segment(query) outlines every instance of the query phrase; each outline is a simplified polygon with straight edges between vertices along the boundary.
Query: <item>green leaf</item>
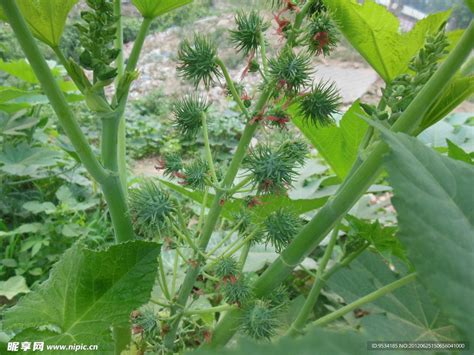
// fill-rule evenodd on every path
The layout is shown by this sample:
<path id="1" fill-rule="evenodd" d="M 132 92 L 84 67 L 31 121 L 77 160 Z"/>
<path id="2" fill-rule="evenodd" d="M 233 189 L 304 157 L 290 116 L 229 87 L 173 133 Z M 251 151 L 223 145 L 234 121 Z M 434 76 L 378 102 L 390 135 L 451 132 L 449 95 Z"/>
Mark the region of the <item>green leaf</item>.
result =
<path id="1" fill-rule="evenodd" d="M 407 72 L 410 59 L 414 56 L 423 45 L 427 35 L 437 32 L 442 24 L 447 21 L 451 11 L 434 14 L 418 22 L 414 28 L 408 33 L 402 33 L 399 28 L 399 20 L 383 6 L 378 4 L 371 0 L 366 0 L 362 5 L 352 0 L 326 0 L 325 2 L 341 31 L 351 44 L 377 72 L 387 83 L 392 81 L 397 75 Z"/>
<path id="2" fill-rule="evenodd" d="M 111 325 L 128 325 L 130 313 L 148 301 L 154 282 L 158 265 L 157 260 L 161 245 L 143 241 L 134 241 L 115 245 L 104 251 L 93 251 L 77 244 L 67 251 L 58 263 L 53 267 L 49 279 L 38 288 L 24 297 L 12 308 L 6 311 L 3 324 L 5 329 L 25 329 L 16 337 L 17 341 L 31 339 L 40 339 L 47 344 L 69 344 L 74 343 L 97 344 L 102 353 L 107 353 L 113 349 Z M 38 327 L 48 326 L 48 331 Z"/>
<path id="3" fill-rule="evenodd" d="M 441 155 L 425 146 L 415 139 L 401 133 L 395 134 L 385 131 L 384 136 L 391 149 L 391 153 L 386 157 L 386 165 L 395 194 L 393 202 L 398 213 L 399 231 L 398 235 L 403 244 L 407 247 L 408 257 L 417 270 L 420 280 L 437 302 L 438 306 L 463 333 L 467 340 L 473 343 L 474 315 L 474 290 L 472 286 L 474 282 L 474 232 L 474 191 L 472 183 L 474 179 L 474 167 L 465 163 Z"/>
<path id="4" fill-rule="evenodd" d="M 453 159 L 463 161 L 472 165 L 474 164 L 473 158 L 461 148 L 457 145 L 448 139 L 447 138 L 448 150 L 448 156 Z"/>
<path id="5" fill-rule="evenodd" d="M 17 228 L 13 230 L 8 232 L 2 231 L 0 231 L 0 237 L 3 236 L 21 235 L 22 234 L 35 233 L 42 229 L 42 224 L 40 223 L 27 223 L 21 225 Z"/>
<path id="6" fill-rule="evenodd" d="M 290 354 L 301 355 L 324 355 L 329 354 L 333 355 L 364 354 L 367 352 L 367 340 L 364 335 L 353 331 L 334 331 L 318 328 L 314 328 L 304 336 L 298 338 L 284 337 L 274 343 L 268 342 L 263 342 L 257 343 L 246 340 L 241 341 L 234 349 L 227 348 L 215 350 L 201 349 L 194 352 L 189 352 L 186 354 L 207 355 L 220 354 L 227 355 L 248 355 L 252 354 L 265 355 L 286 355 Z"/>
<path id="7" fill-rule="evenodd" d="M 413 282 L 362 307 L 362 311 L 369 313 L 361 318 L 357 318 L 352 314 L 347 314 L 344 319 L 355 328 L 359 327 L 367 334 L 369 339 L 375 341 L 395 341 L 403 339 L 405 341 L 452 341 L 457 339 L 457 334 L 455 328 L 449 322 L 446 317 L 432 301 L 424 287 L 417 282 Z M 327 282 L 330 289 L 343 297 L 345 303 L 351 303 L 383 286 L 395 281 L 405 274 L 406 270 L 402 264 L 395 263 L 396 272 L 392 271 L 380 256 L 369 252 L 365 252 L 347 267 L 333 275 Z"/>
<path id="8" fill-rule="evenodd" d="M 472 75 L 465 77 L 459 75 L 455 77 L 432 106 L 424 117 L 419 129 L 420 132 L 435 124 L 447 115 L 455 108 L 474 93 L 474 77 Z"/>
<path id="9" fill-rule="evenodd" d="M 298 117 L 295 108 L 292 109 L 293 113 L 293 121 L 295 124 L 308 139 L 334 171 L 341 180 L 345 178 L 356 159 L 358 154 L 358 148 L 367 129 L 367 124 L 358 115 L 365 115 L 357 100 L 344 115 L 340 121 L 338 126 L 335 125 L 331 126 L 319 127 L 307 124 L 302 117 Z"/>
<path id="10" fill-rule="evenodd" d="M 285 196 L 263 196 L 260 198 L 261 204 L 253 207 L 254 215 L 260 221 L 273 212 L 283 207 L 285 207 L 291 210 L 296 214 L 300 214 L 314 210 L 323 206 L 327 200 L 328 196 L 312 199 L 301 199 L 293 200 Z M 159 179 L 162 184 L 175 191 L 199 203 L 202 203 L 204 199 L 204 193 L 197 191 L 192 191 L 168 181 L 161 179 Z M 236 198 L 229 201 L 225 201 L 223 208 L 222 215 L 228 219 L 233 220 L 241 208 L 245 206 L 245 201 L 238 198 Z M 211 206 L 214 196 L 214 195 L 208 192 L 207 207 Z"/>
<path id="11" fill-rule="evenodd" d="M 0 296 L 3 296 L 10 300 L 11 300 L 17 295 L 22 293 L 26 293 L 30 292 L 25 279 L 23 276 L 14 276 L 5 281 L 0 281 Z"/>
<path id="12" fill-rule="evenodd" d="M 39 123 L 39 118 L 35 117 L 29 117 L 29 115 L 2 115 L 0 112 L 0 134 L 4 135 L 21 136 L 26 136 L 26 133 L 22 131 L 29 129 L 33 127 Z M 0 103 L 0 111 L 2 106 Z"/>
<path id="13" fill-rule="evenodd" d="M 24 59 L 14 60 L 16 61 L 5 62 L 0 58 L 0 71 L 3 71 L 24 81 L 34 84 L 39 83 L 38 79 L 36 77 L 30 64 Z"/>
<path id="14" fill-rule="evenodd" d="M 40 40 L 52 47 L 58 46 L 62 35 L 67 18 L 67 16 L 78 0 L 16 0 L 18 6 L 24 18 L 28 24 L 33 34 Z"/>
<path id="15" fill-rule="evenodd" d="M 38 214 L 42 213 L 51 214 L 55 212 L 56 211 L 56 207 L 53 203 L 49 202 L 30 201 L 25 203 L 22 207 L 26 210 L 34 214 Z"/>
<path id="16" fill-rule="evenodd" d="M 194 0 L 132 0 L 132 2 L 139 11 L 143 17 L 148 18 L 154 18 L 188 4 Z"/>
<path id="17" fill-rule="evenodd" d="M 61 154 L 56 151 L 47 148 L 39 147 L 31 147 L 25 142 L 24 142 L 16 146 L 6 145 L 2 151 L 0 151 L 0 170 L 10 174 L 19 176 L 34 175 L 39 168 L 54 166 L 59 158 L 61 157 Z"/>
<path id="18" fill-rule="evenodd" d="M 27 96 L 36 95 L 40 92 L 38 91 L 29 91 L 20 89 L 13 87 L 8 87 L 0 86 L 0 103 Z"/>
<path id="19" fill-rule="evenodd" d="M 371 243 L 371 244 L 388 262 L 392 262 L 392 255 L 407 263 L 406 252 L 398 239 L 395 235 L 396 230 L 396 226 L 384 226 L 377 220 L 372 223 L 370 221 L 359 219 L 348 214 L 345 218 L 349 223 L 350 230 L 349 231 L 349 235 L 357 238 L 361 238 Z"/>

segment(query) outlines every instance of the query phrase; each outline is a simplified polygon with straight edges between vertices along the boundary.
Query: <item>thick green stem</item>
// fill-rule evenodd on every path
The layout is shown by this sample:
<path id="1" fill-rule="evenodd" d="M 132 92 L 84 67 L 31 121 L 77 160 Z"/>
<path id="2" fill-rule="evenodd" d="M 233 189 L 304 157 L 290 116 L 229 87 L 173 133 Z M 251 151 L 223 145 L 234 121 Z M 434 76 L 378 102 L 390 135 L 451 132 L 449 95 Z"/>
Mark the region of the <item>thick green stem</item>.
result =
<path id="1" fill-rule="evenodd" d="M 101 150 L 102 162 L 106 168 L 115 173 L 118 173 L 118 133 L 120 121 L 120 117 L 114 114 L 112 115 L 107 115 L 102 118 L 102 129 Z"/>
<path id="2" fill-rule="evenodd" d="M 259 278 L 254 285 L 254 294 L 258 297 L 266 294 L 281 283 L 304 258 L 317 247 L 326 234 L 333 228 L 335 223 L 342 218 L 367 190 L 382 170 L 382 159 L 387 150 L 385 143 L 380 142 L 341 187 L 333 198 L 329 200 L 313 219 L 303 228 L 293 241 Z M 424 115 L 462 65 L 471 52 L 474 41 L 474 27 L 471 23 L 456 47 L 437 71 L 428 82 L 393 126 L 392 130 L 396 132 L 404 132 L 410 134 L 418 127 Z M 236 310 L 228 313 L 216 329 L 213 335 L 212 347 L 222 346 L 230 339 L 237 328 L 240 312 Z"/>
<path id="3" fill-rule="evenodd" d="M 221 189 L 217 190 L 211 206 L 199 240 L 198 246 L 203 252 L 206 249 L 213 231 L 218 221 L 222 209 L 221 198 L 223 198 L 226 190 L 232 185 L 240 167 L 252 138 L 259 124 L 249 121 L 246 126 L 243 133 L 226 174 L 222 182 Z M 190 265 L 185 278 L 178 294 L 176 304 L 172 309 L 172 316 L 181 309 L 185 307 L 189 296 L 191 292 L 199 274 L 201 264 L 205 262 L 204 258 L 200 257 L 198 261 L 198 265 Z M 170 325 L 170 329 L 164 340 L 165 345 L 168 349 L 173 350 L 176 333 L 183 314 L 179 314 Z M 271 94 L 271 90 L 263 92 L 255 109 L 257 113 L 263 108 Z"/>
<path id="4" fill-rule="evenodd" d="M 116 241 L 119 243 L 134 239 L 134 233 L 126 199 L 119 176 L 116 174 L 110 176 L 107 181 L 101 184 L 102 190 L 107 204 L 114 228 Z"/>
<path id="5" fill-rule="evenodd" d="M 210 313 L 215 313 L 228 311 L 236 308 L 236 306 L 234 305 L 229 305 L 225 304 L 223 305 L 217 306 L 205 309 L 194 309 L 183 312 L 186 315 L 205 314 Z"/>
<path id="6" fill-rule="evenodd" d="M 323 274 L 329 261 L 332 254 L 333 249 L 336 243 L 339 229 L 335 228 L 331 236 L 330 242 L 327 246 L 324 254 L 317 271 L 314 283 L 309 293 L 303 306 L 299 312 L 295 320 L 291 325 L 288 331 L 288 335 L 295 335 L 300 333 L 306 322 L 316 303 L 319 296 L 320 291 L 324 282 L 323 279 Z"/>
<path id="7" fill-rule="evenodd" d="M 134 43 L 132 50 L 128 59 L 127 64 L 125 70 L 127 72 L 133 72 L 138 64 L 139 57 L 143 47 L 144 42 L 149 30 L 151 23 L 153 19 L 149 18 L 144 18 Z"/>
<path id="8" fill-rule="evenodd" d="M 117 136 L 117 166 L 123 190 L 126 198 L 127 196 L 128 189 L 127 186 L 127 175 L 126 152 L 126 132 L 125 117 L 119 117 L 118 120 L 119 120 Z M 122 0 L 114 0 L 114 14 L 118 19 L 116 24 L 117 28 L 117 33 L 115 41 L 115 48 L 119 50 L 119 53 L 115 61 L 118 74 L 116 80 L 116 89 L 124 74 L 124 65 L 123 42 L 123 23 L 121 13 L 121 4 Z"/>
<path id="9" fill-rule="evenodd" d="M 408 284 L 416 279 L 416 273 L 412 273 L 373 292 L 333 312 L 325 316 L 320 318 L 313 323 L 312 325 L 323 326 L 356 309 L 366 304 L 374 301 L 387 294 L 392 292 L 397 289 Z"/>
<path id="10" fill-rule="evenodd" d="M 68 136 L 82 162 L 92 177 L 100 183 L 106 180 L 108 176 L 107 171 L 102 167 L 87 141 L 66 101 L 65 97 L 59 88 L 26 23 L 20 13 L 14 1 L 1 0 L 1 4 L 12 28 L 29 62 L 61 124 L 61 125 Z"/>

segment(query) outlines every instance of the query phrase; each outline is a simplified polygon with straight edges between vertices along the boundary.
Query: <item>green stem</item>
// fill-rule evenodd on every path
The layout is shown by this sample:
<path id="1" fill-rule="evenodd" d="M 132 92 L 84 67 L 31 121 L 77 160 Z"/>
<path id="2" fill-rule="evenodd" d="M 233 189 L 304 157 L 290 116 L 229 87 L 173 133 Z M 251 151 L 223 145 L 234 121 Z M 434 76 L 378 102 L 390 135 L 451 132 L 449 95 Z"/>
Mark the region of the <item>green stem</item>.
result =
<path id="1" fill-rule="evenodd" d="M 218 180 L 214 164 L 211 150 L 210 146 L 208 133 L 207 120 L 206 113 L 202 113 L 202 124 L 204 143 L 206 152 L 206 156 L 213 181 L 216 185 L 218 182 Z"/>
<path id="2" fill-rule="evenodd" d="M 220 242 L 216 244 L 213 249 L 210 250 L 206 255 L 207 258 L 212 256 L 223 244 L 228 241 L 239 228 L 241 226 L 240 225 L 244 222 L 240 221 L 233 227 L 231 231 L 229 231 L 227 235 L 219 241 Z"/>
<path id="3" fill-rule="evenodd" d="M 114 0 L 114 15 L 118 19 L 116 23 L 117 32 L 116 33 L 115 44 L 115 48 L 120 51 L 115 61 L 117 69 L 118 74 L 116 79 L 116 83 L 118 83 L 122 77 L 124 73 L 124 67 L 123 44 L 123 26 L 121 12 L 121 4 L 122 0 Z"/>
<path id="4" fill-rule="evenodd" d="M 134 239 L 134 233 L 132 224 L 124 191 L 121 184 L 120 177 L 117 175 L 111 175 L 106 182 L 101 184 L 102 190 L 104 194 L 115 231 L 115 238 L 118 243 L 128 241 Z"/>
<path id="5" fill-rule="evenodd" d="M 291 47 L 295 46 L 299 31 L 303 22 L 303 21 L 312 5 L 315 3 L 315 0 L 308 0 L 297 15 L 296 16 L 292 31 L 291 32 L 288 38 L 287 44 L 290 48 Z"/>
<path id="6" fill-rule="evenodd" d="M 249 114 L 247 109 L 242 101 L 240 96 L 235 87 L 234 83 L 229 74 L 225 65 L 219 57 L 216 61 L 218 66 L 220 67 L 224 75 L 225 81 L 226 79 L 227 86 L 231 93 L 234 99 L 234 100 L 238 105 L 242 112 L 243 113 L 245 114 L 247 118 L 249 118 Z"/>
<path id="7" fill-rule="evenodd" d="M 162 288 L 163 293 L 165 297 L 169 300 L 171 300 L 171 297 L 167 283 L 167 281 L 164 269 L 164 265 L 162 255 L 160 252 L 159 257 L 159 274 L 162 282 L 161 283 L 163 287 Z"/>
<path id="8" fill-rule="evenodd" d="M 248 257 L 251 245 L 252 244 L 251 241 L 248 241 L 244 246 L 242 250 L 240 255 L 239 262 L 240 271 L 243 271 L 246 261 Z"/>
<path id="9" fill-rule="evenodd" d="M 249 121 L 245 128 L 226 174 L 222 182 L 221 189 L 217 190 L 211 206 L 199 240 L 198 247 L 204 251 L 207 247 L 211 236 L 217 223 L 222 210 L 221 199 L 224 195 L 226 189 L 232 185 L 240 167 L 252 138 L 259 124 Z M 180 308 L 184 308 L 199 274 L 200 266 L 205 262 L 205 258 L 198 258 L 199 265 L 190 265 L 177 297 L 176 305 L 170 310 L 173 316 Z M 179 315 L 170 325 L 170 329 L 165 337 L 164 342 L 165 346 L 169 349 L 173 349 L 176 334 L 182 315 Z M 256 105 L 256 112 L 261 111 L 272 93 L 271 89 L 263 92 L 259 100 Z"/>
<path id="10" fill-rule="evenodd" d="M 266 76 L 268 72 L 268 61 L 266 51 L 266 46 L 264 34 L 261 30 L 259 33 L 260 47 L 260 51 L 262 59 L 263 71 L 263 72 L 265 75 Z"/>
<path id="11" fill-rule="evenodd" d="M 366 304 L 374 301 L 387 294 L 392 292 L 397 289 L 408 284 L 416 279 L 416 273 L 412 273 L 373 292 L 343 307 L 327 315 L 320 318 L 311 324 L 317 326 L 323 326 L 356 309 Z"/>
<path id="12" fill-rule="evenodd" d="M 6 16 L 29 62 L 61 124 L 61 125 L 68 136 L 82 162 L 92 177 L 100 183 L 106 180 L 108 176 L 107 171 L 102 167 L 87 141 L 66 101 L 65 97 L 59 88 L 32 35 L 18 9 L 15 1 L 0 1 Z"/>
<path id="13" fill-rule="evenodd" d="M 208 313 L 217 313 L 231 310 L 236 308 L 236 306 L 234 305 L 230 305 L 224 304 L 226 305 L 222 305 L 209 308 L 205 309 L 200 309 L 188 310 L 183 313 L 186 315 L 206 314 Z"/>
<path id="14" fill-rule="evenodd" d="M 320 291 L 324 282 L 323 279 L 323 274 L 330 259 L 332 254 L 333 249 L 336 243 L 339 229 L 335 228 L 332 234 L 316 274 L 316 278 L 303 306 L 299 312 L 295 320 L 291 325 L 289 329 L 287 334 L 294 336 L 299 333 L 300 333 L 306 322 L 316 303 L 319 296 Z"/>
<path id="15" fill-rule="evenodd" d="M 254 293 L 256 297 L 266 294 L 279 285 L 304 258 L 317 247 L 326 234 L 333 228 L 335 223 L 342 218 L 367 190 L 382 170 L 382 159 L 387 150 L 385 143 L 380 142 L 347 180 L 341 186 L 335 196 L 326 203 L 317 214 L 299 233 L 292 242 L 257 280 L 254 286 Z M 474 26 L 471 22 L 458 44 L 440 67 L 411 103 L 407 109 L 399 118 L 391 129 L 396 132 L 404 132 L 410 134 L 418 127 L 424 115 L 462 65 L 471 52 L 474 41 Z M 228 313 L 215 330 L 213 336 L 212 347 L 218 347 L 227 343 L 237 328 L 240 315 L 239 309 Z"/>
<path id="16" fill-rule="evenodd" d="M 114 114 L 112 115 L 107 115 L 101 118 L 102 120 L 102 128 L 101 151 L 102 161 L 105 168 L 111 171 L 118 173 L 118 136 L 120 120 L 120 117 Z M 124 188 L 124 192 L 126 191 Z"/>

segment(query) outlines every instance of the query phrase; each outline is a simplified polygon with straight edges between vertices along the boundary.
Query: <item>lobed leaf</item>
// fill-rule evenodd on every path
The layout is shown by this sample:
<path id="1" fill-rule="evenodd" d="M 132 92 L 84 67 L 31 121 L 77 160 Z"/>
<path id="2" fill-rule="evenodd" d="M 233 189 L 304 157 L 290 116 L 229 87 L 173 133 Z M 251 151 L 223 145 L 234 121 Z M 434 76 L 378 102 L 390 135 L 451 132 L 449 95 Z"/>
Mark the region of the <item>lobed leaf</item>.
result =
<path id="1" fill-rule="evenodd" d="M 428 290 L 441 310 L 464 335 L 466 340 L 473 342 L 474 315 L 474 290 L 472 286 L 474 282 L 474 215 L 474 190 L 471 185 L 474 180 L 474 166 L 441 155 L 425 146 L 415 139 L 401 133 L 395 134 L 385 132 L 384 137 L 392 150 L 386 159 L 386 165 L 395 196 L 393 202 L 398 213 L 399 231 L 398 235 L 403 244 L 407 247 L 408 257 L 417 270 L 421 282 Z"/>
<path id="2" fill-rule="evenodd" d="M 398 341 L 402 339 L 406 341 L 452 341 L 457 340 L 457 333 L 454 326 L 450 324 L 446 316 L 431 300 L 426 290 L 420 283 L 416 281 L 380 298 L 373 302 L 362 307 L 357 318 L 357 314 L 349 314 L 345 316 L 346 320 L 357 328 L 360 322 L 360 328 L 367 334 L 369 339 L 375 341 Z M 328 287 L 342 297 L 346 303 L 351 303 L 385 285 L 395 281 L 405 274 L 406 270 L 402 264 L 394 262 L 395 272 L 391 270 L 384 260 L 380 256 L 366 251 L 346 268 L 333 275 L 328 281 Z"/>
<path id="3" fill-rule="evenodd" d="M 387 9 L 371 0 L 366 0 L 362 5 L 352 0 L 326 0 L 325 3 L 339 27 L 341 31 L 351 44 L 388 84 L 398 75 L 407 72 L 410 59 L 414 56 L 423 45 L 427 35 L 437 32 L 443 23 L 447 21 L 451 11 L 443 12 L 431 15 L 420 21 L 416 25 L 410 32 L 402 33 L 399 28 L 399 20 Z"/>
<path id="4" fill-rule="evenodd" d="M 127 324 L 132 311 L 148 301 L 153 286 L 158 265 L 157 260 L 161 245 L 143 241 L 135 241 L 111 246 L 108 250 L 92 251 L 79 244 L 75 245 L 66 252 L 58 263 L 53 267 L 49 279 L 35 290 L 22 298 L 17 305 L 5 312 L 4 329 L 24 329 L 16 336 L 15 341 L 40 339 L 47 344 L 69 344 L 73 343 L 98 344 L 103 354 L 113 349 L 111 326 Z"/>
<path id="5" fill-rule="evenodd" d="M 358 148 L 367 129 L 367 124 L 358 115 L 365 115 L 357 100 L 343 116 L 339 123 L 339 126 L 334 125 L 321 127 L 307 124 L 301 116 L 297 115 L 293 115 L 293 122 L 313 145 L 342 181 L 346 177 L 357 157 L 358 153 Z"/>

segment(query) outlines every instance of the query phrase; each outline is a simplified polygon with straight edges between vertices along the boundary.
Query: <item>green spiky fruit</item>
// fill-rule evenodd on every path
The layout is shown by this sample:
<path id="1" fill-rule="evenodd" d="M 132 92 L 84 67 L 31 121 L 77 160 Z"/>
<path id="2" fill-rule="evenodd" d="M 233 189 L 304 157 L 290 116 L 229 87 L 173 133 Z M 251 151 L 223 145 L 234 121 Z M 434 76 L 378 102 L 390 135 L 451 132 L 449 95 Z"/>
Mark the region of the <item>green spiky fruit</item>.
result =
<path id="1" fill-rule="evenodd" d="M 231 41 L 236 47 L 239 52 L 243 52 L 247 56 L 250 52 L 255 52 L 261 44 L 261 38 L 260 34 L 269 28 L 269 24 L 259 15 L 257 11 L 253 10 L 249 13 L 247 13 L 240 11 L 235 15 L 235 20 L 237 28 L 230 31 L 230 37 Z"/>
<path id="2" fill-rule="evenodd" d="M 241 329 L 243 333 L 257 340 L 265 339 L 269 339 L 275 335 L 279 325 L 279 323 L 276 310 L 270 306 L 268 302 L 259 300 L 254 303 L 245 309 L 241 322 Z"/>
<path id="3" fill-rule="evenodd" d="M 136 227 L 137 227 L 139 234 L 145 237 L 153 237 L 157 234 L 160 234 L 167 229 L 169 220 L 175 212 L 175 208 L 168 193 L 162 190 L 152 181 L 146 181 L 141 187 L 130 190 L 129 205 L 130 213 Z"/>
<path id="4" fill-rule="evenodd" d="M 215 272 L 218 277 L 223 278 L 227 278 L 231 276 L 235 276 L 238 273 L 239 269 L 237 261 L 232 257 L 221 257 L 217 262 L 215 268 Z"/>
<path id="5" fill-rule="evenodd" d="M 297 54 L 290 50 L 285 50 L 275 59 L 269 59 L 269 75 L 272 85 L 275 85 L 279 89 L 285 90 L 287 94 L 294 95 L 302 91 L 305 86 L 310 83 L 310 77 L 313 72 L 310 63 L 311 63 L 309 55 L 304 52 Z"/>
<path id="6" fill-rule="evenodd" d="M 210 105 L 207 102 L 202 96 L 196 95 L 187 95 L 174 103 L 172 109 L 174 116 L 174 126 L 187 138 L 196 136 L 202 126 L 202 117 L 207 111 Z"/>
<path id="7" fill-rule="evenodd" d="M 217 46 L 208 38 L 199 34 L 195 34 L 192 42 L 188 40 L 184 40 L 181 44 L 178 53 L 178 70 L 181 74 L 181 76 L 192 83 L 197 87 L 202 81 L 207 88 L 220 77 L 222 76 L 217 63 Z"/>
<path id="8" fill-rule="evenodd" d="M 316 85 L 314 85 L 310 93 L 303 95 L 301 99 L 300 98 L 299 112 L 305 121 L 309 122 L 317 126 L 323 126 L 333 124 L 334 120 L 333 116 L 339 112 L 339 107 L 341 103 L 341 97 L 334 83 L 325 82 L 321 82 Z"/>
<path id="9" fill-rule="evenodd" d="M 297 234 L 301 227 L 301 222 L 297 215 L 281 207 L 280 209 L 270 214 L 264 221 L 264 229 L 263 233 L 265 241 L 273 246 L 278 253 L 285 249 L 289 244 L 295 235 Z"/>

